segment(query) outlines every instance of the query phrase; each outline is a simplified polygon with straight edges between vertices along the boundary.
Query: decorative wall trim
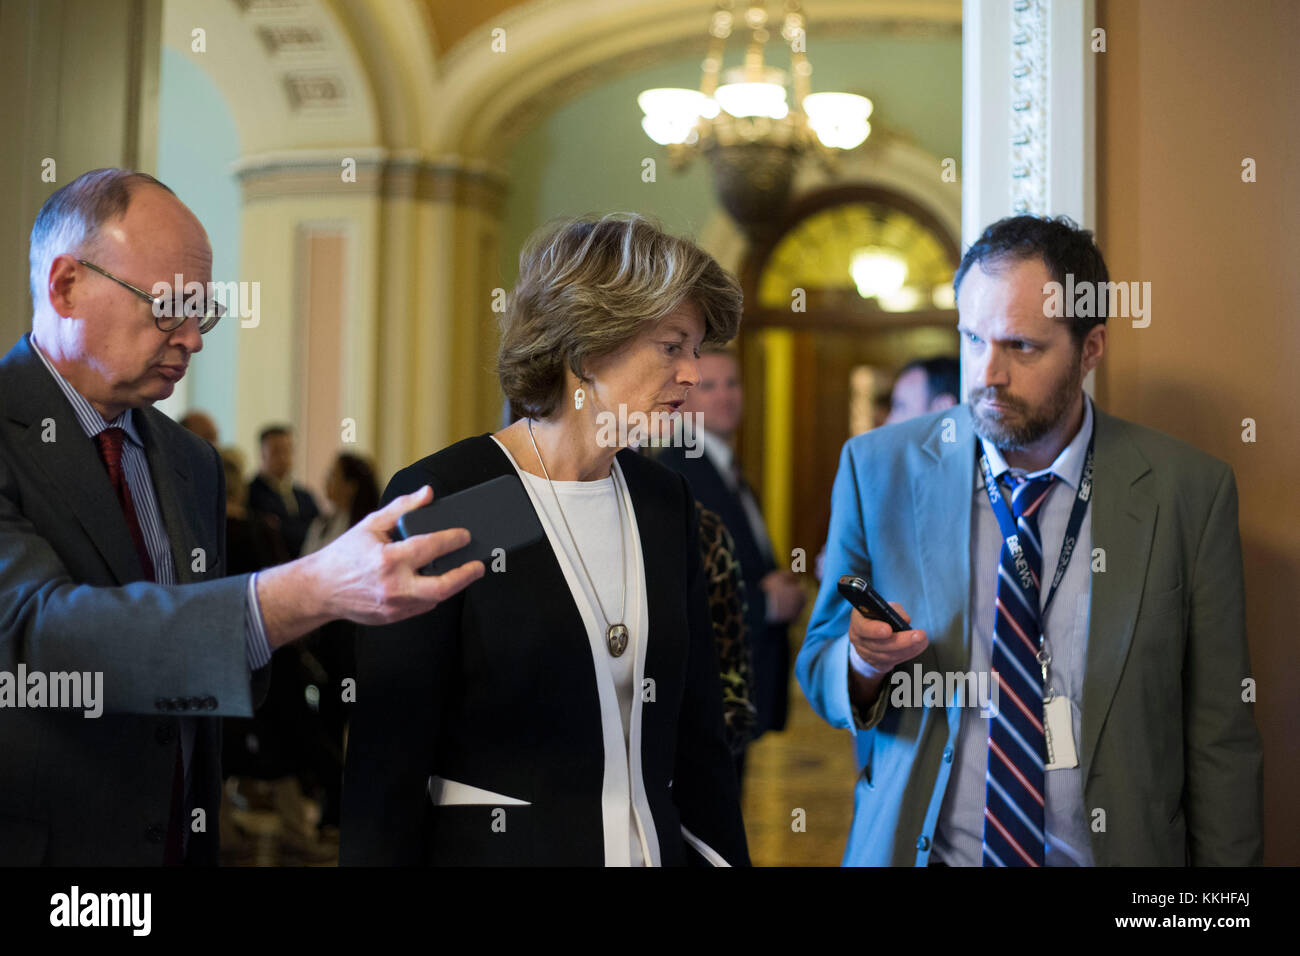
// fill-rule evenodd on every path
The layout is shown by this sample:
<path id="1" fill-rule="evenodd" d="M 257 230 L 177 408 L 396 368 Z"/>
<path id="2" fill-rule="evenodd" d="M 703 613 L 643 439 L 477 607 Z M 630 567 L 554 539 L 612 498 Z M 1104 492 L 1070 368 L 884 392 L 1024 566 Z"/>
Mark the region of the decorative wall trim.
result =
<path id="1" fill-rule="evenodd" d="M 1019 213 L 1067 215 L 1086 228 L 1093 228 L 1095 205 L 1095 55 L 1088 49 L 1090 31 L 1095 25 L 1095 0 L 964 0 L 963 85 L 962 243 L 969 246 L 987 225 L 1004 216 Z"/>
<path id="2" fill-rule="evenodd" d="M 281 76 L 290 111 L 345 108 L 348 104 L 343 78 L 338 72 L 329 70 L 287 72 Z"/>
<path id="3" fill-rule="evenodd" d="M 247 30 L 270 70 L 275 74 L 287 108 L 292 113 L 317 117 L 365 107 L 366 92 L 355 73 L 350 74 L 349 65 L 340 54 L 339 27 L 331 18 L 322 0 L 231 0 L 239 17 L 240 30 Z"/>
<path id="4" fill-rule="evenodd" d="M 283 53 L 294 54 L 322 53 L 326 47 L 323 31 L 314 25 L 313 24 L 262 24 L 255 27 L 255 33 L 261 41 L 268 55 L 272 56 Z"/>
<path id="5" fill-rule="evenodd" d="M 1095 229 L 1095 57 L 1088 42 L 1096 25 L 1096 0 L 963 0 L 963 147 L 962 244 L 967 248 L 992 221 L 1021 212 L 1068 216 L 1084 228 Z M 1094 372 L 1084 379 L 1084 389 L 1093 392 Z"/>
<path id="6" fill-rule="evenodd" d="M 500 215 L 508 188 L 506 178 L 494 170 L 448 158 L 436 160 L 386 156 L 367 148 L 363 150 L 252 157 L 241 160 L 233 171 L 241 186 L 245 203 L 295 196 L 377 196 L 387 199 L 411 199 L 423 202 L 448 203 L 480 209 L 493 215 Z M 356 182 L 345 182 L 342 175 L 344 158 L 355 160 Z"/>
<path id="7" fill-rule="evenodd" d="M 1044 0 L 1013 0 L 1011 17 L 1010 74 L 1011 143 L 1010 176 L 1011 209 L 1018 213 L 1043 214 L 1047 212 L 1047 189 L 1048 111 L 1047 78 L 1052 66 L 1049 57 L 1050 9 Z"/>

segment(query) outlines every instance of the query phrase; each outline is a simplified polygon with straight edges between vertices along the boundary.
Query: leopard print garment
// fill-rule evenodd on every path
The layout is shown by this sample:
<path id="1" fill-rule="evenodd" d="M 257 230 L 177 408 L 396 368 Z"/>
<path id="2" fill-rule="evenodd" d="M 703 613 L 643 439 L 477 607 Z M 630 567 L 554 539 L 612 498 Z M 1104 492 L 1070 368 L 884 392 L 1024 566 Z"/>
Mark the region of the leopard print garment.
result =
<path id="1" fill-rule="evenodd" d="M 720 665 L 726 740 L 733 754 L 738 756 L 754 736 L 756 709 L 750 695 L 752 656 L 746 631 L 744 585 L 739 564 L 735 557 L 734 541 L 717 514 L 696 503 L 711 622 Z"/>

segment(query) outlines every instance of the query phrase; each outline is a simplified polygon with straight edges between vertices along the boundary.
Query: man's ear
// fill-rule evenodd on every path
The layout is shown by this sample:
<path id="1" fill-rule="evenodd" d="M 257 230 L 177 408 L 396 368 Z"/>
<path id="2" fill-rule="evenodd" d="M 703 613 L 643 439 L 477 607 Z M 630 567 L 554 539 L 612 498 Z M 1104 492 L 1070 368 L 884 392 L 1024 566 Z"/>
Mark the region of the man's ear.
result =
<path id="1" fill-rule="evenodd" d="M 55 257 L 50 266 L 45 289 L 51 306 L 57 315 L 66 317 L 76 312 L 74 291 L 78 277 L 79 264 L 71 255 L 64 253 Z"/>
<path id="2" fill-rule="evenodd" d="M 1096 368 L 1104 353 L 1107 340 L 1107 330 L 1105 324 L 1097 324 L 1090 329 L 1088 334 L 1084 341 L 1082 349 L 1082 363 L 1084 375 Z"/>

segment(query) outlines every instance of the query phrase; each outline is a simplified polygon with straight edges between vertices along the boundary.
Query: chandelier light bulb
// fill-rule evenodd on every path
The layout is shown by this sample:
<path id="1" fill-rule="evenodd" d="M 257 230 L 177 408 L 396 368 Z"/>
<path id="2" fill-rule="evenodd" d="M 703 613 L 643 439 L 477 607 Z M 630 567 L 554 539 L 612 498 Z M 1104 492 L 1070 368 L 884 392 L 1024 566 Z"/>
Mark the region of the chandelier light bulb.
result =
<path id="1" fill-rule="evenodd" d="M 857 147 L 869 137 L 871 128 L 867 119 L 874 108 L 870 99 L 854 94 L 833 92 L 811 93 L 804 98 L 802 106 L 811 127 L 818 138 L 826 146 L 848 150 Z"/>
<path id="2" fill-rule="evenodd" d="M 832 169 L 835 150 L 853 150 L 870 136 L 873 105 L 865 96 L 831 92 L 811 94 L 812 65 L 807 55 L 806 24 L 798 0 L 786 0 L 784 14 L 770 21 L 763 0 L 720 0 L 709 25 L 709 48 L 702 61 L 699 90 L 660 88 L 644 90 L 637 99 L 643 112 L 642 129 L 656 143 L 666 148 L 675 169 L 682 169 L 697 156 L 706 156 L 712 164 L 718 195 L 729 214 L 752 238 L 767 234 L 793 189 L 798 166 L 813 157 Z M 727 39 L 742 28 L 750 32 L 742 64 L 724 69 Z M 765 45 L 778 34 L 789 44 L 790 66 L 784 70 L 765 61 Z"/>
<path id="3" fill-rule="evenodd" d="M 768 117 L 774 119 L 782 119 L 789 113 L 789 107 L 786 101 L 786 91 L 784 87 L 775 83 L 755 82 L 728 83 L 718 87 L 715 93 L 716 102 L 721 108 L 734 117 Z"/>
<path id="4" fill-rule="evenodd" d="M 713 118 L 719 113 L 718 103 L 696 90 L 673 88 L 657 88 L 644 91 L 638 96 L 638 104 L 645 114 L 642 120 L 642 128 L 652 140 L 661 145 L 688 143 L 700 117 Z"/>

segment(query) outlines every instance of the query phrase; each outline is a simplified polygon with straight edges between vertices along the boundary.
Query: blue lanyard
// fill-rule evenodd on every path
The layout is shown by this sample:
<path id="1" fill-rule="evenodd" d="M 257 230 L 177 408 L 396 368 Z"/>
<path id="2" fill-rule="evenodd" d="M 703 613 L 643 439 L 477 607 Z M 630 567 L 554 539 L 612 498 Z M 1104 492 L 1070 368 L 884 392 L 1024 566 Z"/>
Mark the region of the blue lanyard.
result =
<path id="1" fill-rule="evenodd" d="M 1072 507 L 1054 577 L 1040 614 L 1040 621 L 1045 621 L 1047 610 L 1070 561 L 1091 496 L 1095 433 L 1095 424 L 1089 440 L 1085 461 L 1075 500 Z M 1008 548 L 1013 555 L 1020 553 L 1018 526 L 1004 499 L 983 450 L 982 443 L 977 442 L 978 458 L 984 477 L 985 489 Z"/>

